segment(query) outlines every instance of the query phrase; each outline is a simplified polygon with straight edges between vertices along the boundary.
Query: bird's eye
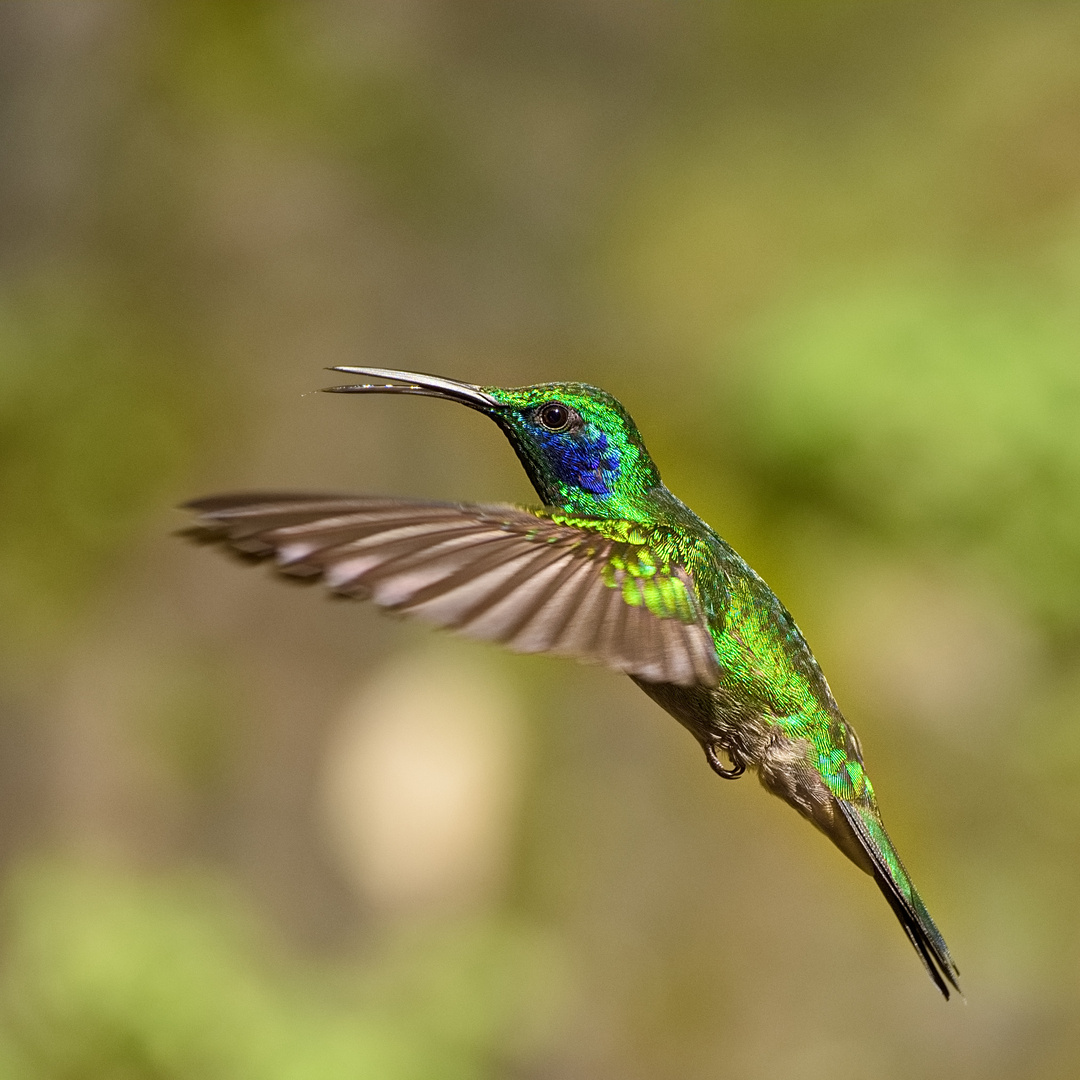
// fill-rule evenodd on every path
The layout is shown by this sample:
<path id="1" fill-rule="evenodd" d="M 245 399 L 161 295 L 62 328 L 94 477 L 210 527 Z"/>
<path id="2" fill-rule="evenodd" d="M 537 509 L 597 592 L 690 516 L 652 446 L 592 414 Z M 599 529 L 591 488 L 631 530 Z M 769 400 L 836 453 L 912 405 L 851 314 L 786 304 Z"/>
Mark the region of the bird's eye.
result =
<path id="1" fill-rule="evenodd" d="M 565 405 L 558 402 L 549 402 L 541 407 L 536 414 L 538 420 L 542 426 L 551 431 L 560 431 L 568 427 L 571 417 L 571 410 Z"/>

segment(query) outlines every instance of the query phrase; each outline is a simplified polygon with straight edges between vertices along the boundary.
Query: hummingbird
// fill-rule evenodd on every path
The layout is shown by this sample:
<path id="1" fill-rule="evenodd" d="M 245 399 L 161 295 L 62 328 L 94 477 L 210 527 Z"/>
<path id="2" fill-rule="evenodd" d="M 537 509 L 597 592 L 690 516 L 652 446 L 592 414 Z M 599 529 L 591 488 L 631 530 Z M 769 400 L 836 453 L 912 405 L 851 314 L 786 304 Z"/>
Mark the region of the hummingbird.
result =
<path id="1" fill-rule="evenodd" d="M 324 582 L 333 593 L 352 597 L 520 652 L 567 656 L 623 672 L 697 739 L 712 770 L 727 780 L 753 769 L 766 789 L 795 808 L 877 883 L 937 988 L 947 998 L 958 988 L 958 968 L 883 826 L 858 737 L 842 714 L 815 658 L 793 618 L 767 584 L 726 541 L 664 486 L 633 419 L 615 397 L 586 383 L 556 382 L 513 388 L 481 386 L 423 373 L 370 367 L 335 367 L 328 370 L 375 380 L 325 388 L 328 393 L 421 395 L 456 402 L 491 418 L 508 439 L 538 495 L 541 506 L 437 502 L 377 496 L 297 493 L 238 493 L 199 498 L 185 505 L 198 516 L 190 534 L 257 560 L 272 556 L 283 574 Z"/>

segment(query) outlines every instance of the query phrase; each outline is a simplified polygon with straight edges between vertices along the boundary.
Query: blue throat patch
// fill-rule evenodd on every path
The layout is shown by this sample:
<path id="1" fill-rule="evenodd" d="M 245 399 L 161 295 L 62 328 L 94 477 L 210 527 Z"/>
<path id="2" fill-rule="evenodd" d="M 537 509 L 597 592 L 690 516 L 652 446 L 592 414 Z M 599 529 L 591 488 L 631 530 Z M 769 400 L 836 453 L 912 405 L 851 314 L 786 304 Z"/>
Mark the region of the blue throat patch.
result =
<path id="1" fill-rule="evenodd" d="M 605 433 L 587 430 L 571 441 L 556 434 L 540 433 L 540 439 L 552 468 L 561 483 L 575 486 L 593 495 L 602 496 L 612 493 L 610 483 L 619 469 L 619 457 Z"/>

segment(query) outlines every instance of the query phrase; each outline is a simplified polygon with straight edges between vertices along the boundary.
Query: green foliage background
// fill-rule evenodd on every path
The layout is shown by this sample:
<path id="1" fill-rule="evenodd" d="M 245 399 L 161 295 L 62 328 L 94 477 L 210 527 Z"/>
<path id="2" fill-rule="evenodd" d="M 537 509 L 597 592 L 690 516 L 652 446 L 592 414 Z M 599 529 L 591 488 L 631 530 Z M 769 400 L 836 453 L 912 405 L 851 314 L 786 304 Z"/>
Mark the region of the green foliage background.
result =
<path id="1" fill-rule="evenodd" d="M 94 1 L 0 5 L 0 865 L 5 881 L 0 963 L 0 1074 L 17 1078 L 674 1078 L 1061 1077 L 1080 1069 L 1080 392 L 1080 8 L 1068 2 L 872 0 L 568 3 L 555 0 Z M 623 679 L 536 658 L 488 657 L 515 689 L 528 731 L 505 867 L 480 901 L 387 911 L 354 890 L 327 846 L 317 810 L 322 762 L 341 703 L 396 656 L 459 648 L 351 606 L 323 604 L 177 543 L 175 503 L 215 489 L 308 487 L 496 500 L 531 497 L 500 436 L 463 411 L 416 402 L 319 398 L 322 366 L 352 362 L 430 370 L 485 384 L 576 378 L 610 388 L 635 415 L 668 482 L 749 558 L 793 609 L 862 738 L 888 822 L 962 969 L 968 1005 L 937 1001 L 873 887 L 755 783 L 717 784 L 686 737 Z"/>

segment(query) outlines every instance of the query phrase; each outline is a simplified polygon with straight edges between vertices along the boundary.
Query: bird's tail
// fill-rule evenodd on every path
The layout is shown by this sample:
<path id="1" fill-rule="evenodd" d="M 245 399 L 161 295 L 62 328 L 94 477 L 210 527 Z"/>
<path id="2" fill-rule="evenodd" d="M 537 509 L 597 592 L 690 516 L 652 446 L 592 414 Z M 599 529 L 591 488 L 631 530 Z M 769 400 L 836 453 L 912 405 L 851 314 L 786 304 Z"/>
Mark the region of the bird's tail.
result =
<path id="1" fill-rule="evenodd" d="M 875 810 L 839 799 L 838 803 L 846 819 L 873 865 L 873 876 L 923 962 L 930 976 L 947 1000 L 950 995 L 950 986 L 959 993 L 958 971 L 945 942 L 914 886 Z"/>

